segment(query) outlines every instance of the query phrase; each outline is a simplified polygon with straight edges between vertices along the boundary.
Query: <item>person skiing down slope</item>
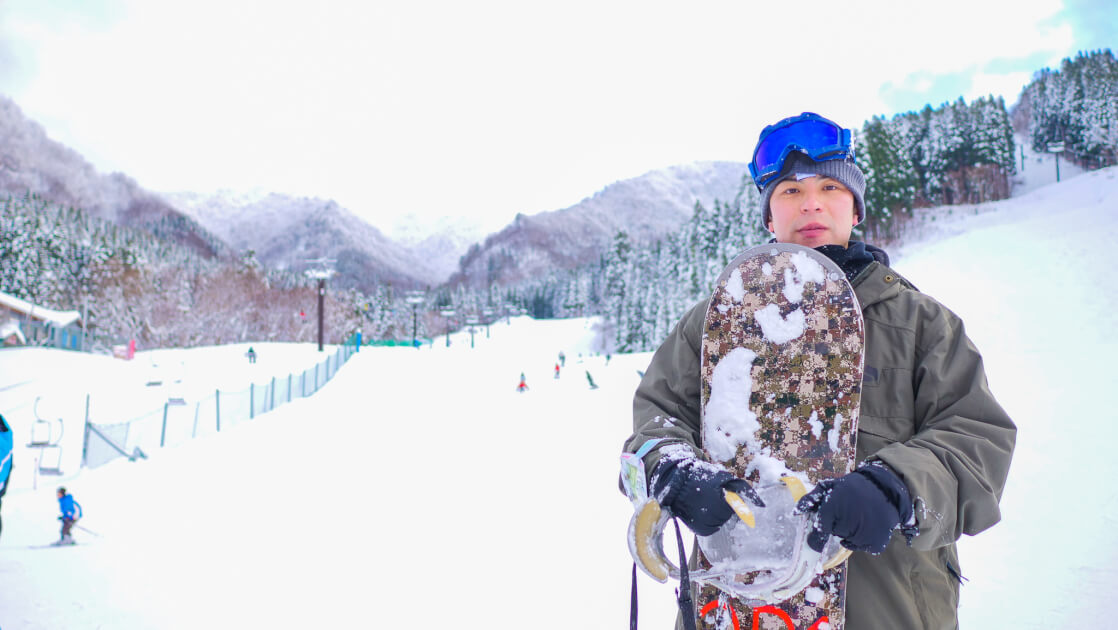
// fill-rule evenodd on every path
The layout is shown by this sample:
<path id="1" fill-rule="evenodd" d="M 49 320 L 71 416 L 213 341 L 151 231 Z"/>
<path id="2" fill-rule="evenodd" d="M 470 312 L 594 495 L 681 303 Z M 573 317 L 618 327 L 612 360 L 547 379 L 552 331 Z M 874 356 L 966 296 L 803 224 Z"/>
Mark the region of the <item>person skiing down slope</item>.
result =
<path id="1" fill-rule="evenodd" d="M 81 506 L 74 500 L 72 495 L 68 494 L 65 487 L 59 487 L 57 491 L 58 500 L 61 514 L 58 518 L 62 523 L 60 538 L 54 545 L 70 545 L 74 544 L 71 531 L 75 523 L 81 518 L 82 514 Z"/>
<path id="2" fill-rule="evenodd" d="M 520 375 L 520 380 L 516 390 L 521 393 L 522 393 L 528 389 L 528 387 L 526 384 L 526 380 L 523 371 Z"/>
<path id="3" fill-rule="evenodd" d="M 999 503 L 1015 445 L 1016 427 L 989 390 L 980 353 L 966 335 L 960 318 L 891 269 L 885 251 L 850 238 L 853 227 L 865 218 L 865 177 L 855 161 L 851 132 L 820 116 L 804 112 L 763 129 L 748 167 L 760 194 L 762 221 L 778 242 L 810 246 L 835 261 L 854 288 L 865 319 L 866 341 L 855 472 L 821 483 L 801 500 L 797 510 L 813 515 L 812 540 L 824 541 L 832 534 L 854 552 L 848 563 L 846 630 L 956 628 L 961 577 L 955 541 L 963 534 L 975 535 L 1000 521 Z M 634 432 L 622 446 L 625 453 L 641 453 L 648 488 L 697 535 L 717 531 L 734 513 L 722 497 L 727 486 L 748 497 L 747 482 L 724 471 L 713 475 L 701 449 L 700 350 L 708 298 L 686 312 L 655 353 L 634 395 Z"/>

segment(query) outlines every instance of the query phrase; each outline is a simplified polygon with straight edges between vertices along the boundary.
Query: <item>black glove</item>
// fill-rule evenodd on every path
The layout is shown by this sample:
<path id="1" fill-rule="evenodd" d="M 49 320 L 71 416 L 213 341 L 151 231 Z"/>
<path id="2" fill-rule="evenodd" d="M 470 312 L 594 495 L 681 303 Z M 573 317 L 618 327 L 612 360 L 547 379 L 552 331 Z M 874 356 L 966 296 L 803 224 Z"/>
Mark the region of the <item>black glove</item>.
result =
<path id="1" fill-rule="evenodd" d="M 894 529 L 907 524 L 913 516 L 913 507 L 908 490 L 900 478 L 885 465 L 875 462 L 836 479 L 822 481 L 810 492 L 801 498 L 796 507 L 796 514 L 814 512 L 813 528 L 808 537 L 809 547 L 821 553 L 829 536 L 834 535 L 841 539 L 841 544 L 848 549 L 876 554 L 884 552 Z"/>
<path id="2" fill-rule="evenodd" d="M 763 501 L 747 482 L 714 465 L 694 459 L 671 460 L 662 459 L 653 472 L 653 494 L 658 497 L 661 504 L 667 507 L 677 516 L 697 535 L 708 536 L 717 531 L 734 513 L 724 498 L 723 490 L 735 492 L 759 507 L 764 507 Z"/>

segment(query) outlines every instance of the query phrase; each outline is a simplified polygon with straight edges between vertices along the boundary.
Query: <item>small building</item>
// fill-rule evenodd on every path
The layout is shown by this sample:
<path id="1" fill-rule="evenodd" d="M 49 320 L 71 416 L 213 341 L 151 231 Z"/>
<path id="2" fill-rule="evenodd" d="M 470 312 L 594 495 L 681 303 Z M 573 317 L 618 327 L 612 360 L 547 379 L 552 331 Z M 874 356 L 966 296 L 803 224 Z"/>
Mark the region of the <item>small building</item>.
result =
<path id="1" fill-rule="evenodd" d="M 0 293 L 0 346 L 5 347 L 22 345 L 43 346 L 74 350 L 82 350 L 83 324 L 80 313 L 76 311 L 59 311 L 34 304 L 8 294 Z"/>

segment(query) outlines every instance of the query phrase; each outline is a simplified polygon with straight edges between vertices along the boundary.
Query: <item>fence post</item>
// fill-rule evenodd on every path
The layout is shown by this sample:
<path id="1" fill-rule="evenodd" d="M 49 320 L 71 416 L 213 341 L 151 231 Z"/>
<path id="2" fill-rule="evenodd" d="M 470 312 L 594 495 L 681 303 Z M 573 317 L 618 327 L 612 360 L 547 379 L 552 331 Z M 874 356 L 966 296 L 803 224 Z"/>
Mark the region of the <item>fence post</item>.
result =
<path id="1" fill-rule="evenodd" d="M 287 396 L 287 402 L 291 402 L 292 398 L 293 375 L 290 372 L 288 377 Z"/>
<path id="2" fill-rule="evenodd" d="M 255 388 L 254 383 L 250 383 L 250 419 L 253 419 L 255 411 L 254 396 Z"/>
<path id="3" fill-rule="evenodd" d="M 85 407 L 85 417 L 82 454 L 80 468 L 86 466 L 89 436 L 89 418 L 90 398 L 90 394 L 87 393 Z"/>
<path id="4" fill-rule="evenodd" d="M 164 406 L 163 415 L 161 435 L 160 446 L 162 449 L 165 445 L 165 440 L 167 421 L 168 413 L 168 409 L 169 405 L 165 402 Z"/>
<path id="5" fill-rule="evenodd" d="M 275 406 L 275 394 L 276 380 L 274 376 L 272 378 L 271 386 L 270 405 L 270 409 L 274 410 Z"/>
<path id="6" fill-rule="evenodd" d="M 220 432 L 220 389 L 216 390 L 215 391 L 216 421 L 216 428 L 217 432 Z"/>

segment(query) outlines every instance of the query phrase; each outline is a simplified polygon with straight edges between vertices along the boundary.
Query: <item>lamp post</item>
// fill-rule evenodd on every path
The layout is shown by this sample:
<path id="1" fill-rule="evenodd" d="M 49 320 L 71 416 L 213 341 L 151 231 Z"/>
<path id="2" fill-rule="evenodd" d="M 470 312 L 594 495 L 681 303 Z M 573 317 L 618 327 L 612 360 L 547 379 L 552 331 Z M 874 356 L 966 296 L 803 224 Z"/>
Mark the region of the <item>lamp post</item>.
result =
<path id="1" fill-rule="evenodd" d="M 449 348 L 450 344 L 449 340 L 450 326 L 450 319 L 455 313 L 455 309 L 451 308 L 443 308 L 440 312 L 446 320 L 446 347 Z"/>
<path id="2" fill-rule="evenodd" d="M 1063 141 L 1051 142 L 1047 144 L 1047 151 L 1055 154 L 1056 182 L 1060 182 L 1059 161 L 1059 154 L 1065 150 L 1065 145 Z"/>
<path id="3" fill-rule="evenodd" d="M 318 331 L 318 351 L 322 353 L 324 345 L 324 309 L 325 283 L 335 272 L 331 267 L 336 261 L 332 259 L 322 258 L 306 261 L 319 267 L 310 269 L 305 272 L 307 276 L 317 280 Z"/>
<path id="4" fill-rule="evenodd" d="M 405 299 L 407 303 L 411 304 L 413 311 L 413 347 L 419 348 L 417 341 L 417 306 L 424 301 L 425 297 L 422 291 L 415 290 L 408 292 Z"/>

